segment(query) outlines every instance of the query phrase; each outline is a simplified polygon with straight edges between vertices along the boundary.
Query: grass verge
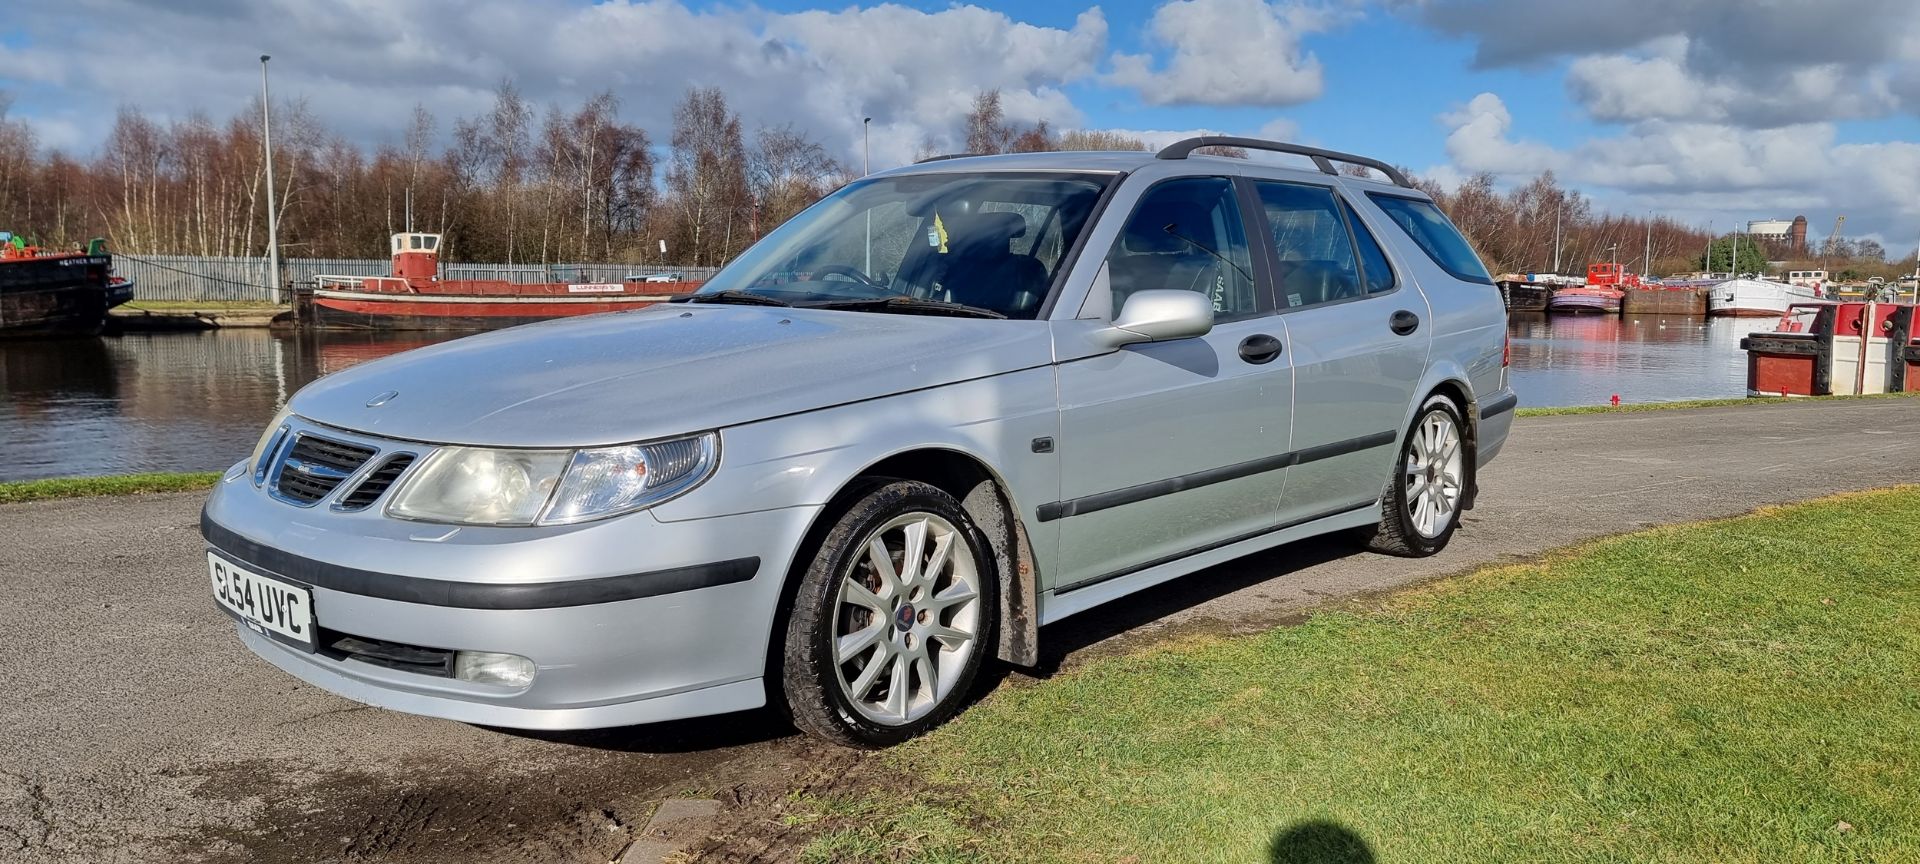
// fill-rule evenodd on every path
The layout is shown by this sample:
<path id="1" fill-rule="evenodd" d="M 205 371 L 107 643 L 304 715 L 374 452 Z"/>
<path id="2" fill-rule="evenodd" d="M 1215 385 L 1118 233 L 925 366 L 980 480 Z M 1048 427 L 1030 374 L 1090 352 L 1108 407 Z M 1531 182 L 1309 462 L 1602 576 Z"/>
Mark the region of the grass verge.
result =
<path id="1" fill-rule="evenodd" d="M 1599 541 L 1528 565 L 1499 567 L 1388 597 L 1378 609 L 1333 611 L 1258 636 L 1198 638 L 1087 664 L 1039 684 L 1007 684 L 947 727 L 862 765 L 883 778 L 922 777 L 923 793 L 861 793 L 799 801 L 788 823 L 816 822 L 807 860 L 1234 862 L 1920 861 L 1920 544 L 1905 515 L 1920 512 L 1919 485 Z"/>
<path id="2" fill-rule="evenodd" d="M 1811 402 L 1912 398 L 1920 395 L 1912 392 L 1857 395 L 1843 395 L 1808 397 L 1756 397 L 1690 400 L 1666 402 L 1629 403 L 1616 406 L 1606 405 L 1547 407 L 1524 407 L 1517 409 L 1516 416 L 1526 417 L 1595 414 L 1624 413 L 1696 408 Z"/>
<path id="3" fill-rule="evenodd" d="M 222 476 L 217 472 L 198 473 L 150 473 L 97 477 L 58 478 L 0 483 L 0 504 L 78 497 L 188 491 L 210 488 Z"/>

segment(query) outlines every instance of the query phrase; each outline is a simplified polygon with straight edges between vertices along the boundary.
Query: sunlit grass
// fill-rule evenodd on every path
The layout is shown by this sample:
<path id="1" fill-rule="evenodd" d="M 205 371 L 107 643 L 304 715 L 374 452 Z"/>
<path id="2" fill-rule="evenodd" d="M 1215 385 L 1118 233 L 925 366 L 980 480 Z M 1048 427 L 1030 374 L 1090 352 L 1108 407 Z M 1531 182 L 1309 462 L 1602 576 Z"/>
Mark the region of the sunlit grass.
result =
<path id="1" fill-rule="evenodd" d="M 1900 393 L 1806 397 L 1755 397 L 1690 400 L 1663 402 L 1625 403 L 1619 406 L 1603 405 L 1547 407 L 1524 407 L 1517 409 L 1516 416 L 1548 416 L 1639 412 L 1697 408 L 1777 404 L 1795 402 L 1849 401 L 1867 399 L 1896 399 L 1920 396 L 1920 393 Z"/>
<path id="2" fill-rule="evenodd" d="M 1920 537 L 1920 486 L 1604 540 L 1533 564 L 1490 569 L 1389 598 L 1379 608 L 1318 613 L 1304 624 L 1249 637 L 1204 637 L 1086 664 L 1042 683 L 1007 684 L 942 730 L 885 755 L 869 769 L 923 780 L 924 794 L 819 802 L 813 860 L 1256 862 L 1915 861 L 1920 859 Z"/>
<path id="3" fill-rule="evenodd" d="M 211 488 L 221 475 L 215 472 L 199 473 L 148 473 L 116 476 L 59 478 L 0 483 L 0 504 L 78 497 L 188 491 Z"/>

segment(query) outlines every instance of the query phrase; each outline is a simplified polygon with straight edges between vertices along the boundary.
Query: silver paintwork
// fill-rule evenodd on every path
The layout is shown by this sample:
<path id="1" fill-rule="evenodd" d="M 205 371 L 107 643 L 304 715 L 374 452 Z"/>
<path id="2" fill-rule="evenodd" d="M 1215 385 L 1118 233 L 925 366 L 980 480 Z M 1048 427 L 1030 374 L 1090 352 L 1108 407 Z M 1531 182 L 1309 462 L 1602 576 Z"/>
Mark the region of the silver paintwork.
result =
<path id="1" fill-rule="evenodd" d="M 761 571 L 749 581 L 635 600 L 557 609 L 502 611 L 433 607 L 315 589 L 320 626 L 361 636 L 440 648 L 508 652 L 532 658 L 539 670 L 531 686 L 516 692 L 300 653 L 241 630 L 247 646 L 304 681 L 367 703 L 476 723 L 525 728 L 577 728 L 629 724 L 760 706 L 776 611 L 797 550 L 829 501 L 878 462 L 905 453 L 951 453 L 979 464 L 1011 505 L 1035 574 L 1025 627 L 1053 621 L 1212 564 L 1308 536 L 1368 524 L 1418 406 L 1442 387 L 1461 394 L 1477 466 L 1495 457 L 1509 432 L 1512 412 L 1481 419 L 1477 405 L 1508 393 L 1501 361 L 1505 315 L 1493 288 L 1456 281 L 1428 259 L 1365 197 L 1366 190 L 1418 195 L 1380 183 L 1236 159 L 1155 160 L 1150 154 L 1058 153 L 947 160 L 888 172 L 1099 171 L 1125 174 L 1040 320 L 987 320 L 744 306 L 683 305 L 557 321 L 476 336 L 362 365 L 315 382 L 292 399 L 290 426 L 426 458 L 436 446 L 599 447 L 718 429 L 723 442 L 720 469 L 694 492 L 647 510 L 576 525 L 504 528 L 423 524 L 384 517 L 381 504 L 358 513 L 275 502 L 241 464 L 214 489 L 207 517 L 250 540 L 328 564 L 420 578 L 503 584 L 581 580 L 758 556 Z M 1342 193 L 1384 248 L 1400 282 L 1392 293 L 1212 325 L 1201 336 L 1116 346 L 1103 260 L 1137 198 L 1155 181 L 1194 174 L 1255 177 L 1330 187 Z M 1388 430 L 1392 443 L 1069 518 L 1041 521 L 1039 506 Z M 1241 361 L 1236 346 L 1251 334 L 1278 337 L 1286 350 L 1264 366 Z M 1422 325 L 1406 338 L 1385 329 L 1395 310 L 1416 312 Z M 1000 578 L 1003 605 L 1020 583 Z M 1041 437 L 1057 442 L 1051 453 L 1033 452 Z M 1154 302 L 1155 320 L 1179 320 Z"/>

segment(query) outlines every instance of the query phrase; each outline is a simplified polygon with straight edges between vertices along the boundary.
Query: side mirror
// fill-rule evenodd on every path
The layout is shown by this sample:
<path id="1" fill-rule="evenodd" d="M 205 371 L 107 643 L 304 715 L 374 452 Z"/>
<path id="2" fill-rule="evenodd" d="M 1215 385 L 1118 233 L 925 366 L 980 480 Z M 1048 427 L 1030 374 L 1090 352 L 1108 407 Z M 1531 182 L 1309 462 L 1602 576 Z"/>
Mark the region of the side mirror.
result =
<path id="1" fill-rule="evenodd" d="M 1198 337 L 1210 332 L 1213 321 L 1213 312 L 1209 297 L 1197 292 L 1163 289 L 1138 291 L 1129 297 L 1111 326 L 1100 331 L 1098 335 L 1103 344 L 1115 348 L 1134 343 L 1170 341 Z"/>

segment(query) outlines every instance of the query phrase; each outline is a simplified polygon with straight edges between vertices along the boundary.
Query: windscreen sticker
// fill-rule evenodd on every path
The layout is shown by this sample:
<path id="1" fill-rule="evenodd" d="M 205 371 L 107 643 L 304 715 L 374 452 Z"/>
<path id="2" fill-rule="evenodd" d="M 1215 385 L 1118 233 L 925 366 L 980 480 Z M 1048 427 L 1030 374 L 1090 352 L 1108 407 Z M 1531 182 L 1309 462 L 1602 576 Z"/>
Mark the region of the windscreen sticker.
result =
<path id="1" fill-rule="evenodd" d="M 928 245 L 937 249 L 938 254 L 948 254 L 948 242 L 949 236 L 940 216 L 936 210 L 933 226 L 927 232 Z"/>
<path id="2" fill-rule="evenodd" d="M 1288 296 L 1288 305 L 1291 307 L 1296 307 L 1302 305 L 1303 301 L 1303 295 L 1296 293 L 1290 293 Z"/>

